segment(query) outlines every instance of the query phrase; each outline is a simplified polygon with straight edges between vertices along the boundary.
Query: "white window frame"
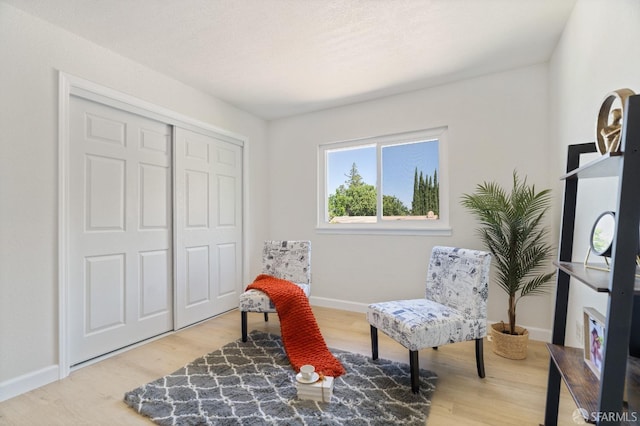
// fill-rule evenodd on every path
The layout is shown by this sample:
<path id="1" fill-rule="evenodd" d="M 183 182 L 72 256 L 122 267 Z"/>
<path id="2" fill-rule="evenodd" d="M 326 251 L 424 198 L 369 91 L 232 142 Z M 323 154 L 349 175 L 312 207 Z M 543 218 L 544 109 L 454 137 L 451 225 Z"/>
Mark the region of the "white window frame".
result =
<path id="1" fill-rule="evenodd" d="M 384 234 L 407 235 L 427 235 L 448 236 L 452 235 L 449 219 L 449 188 L 447 127 L 441 127 L 373 137 L 322 144 L 318 145 L 317 216 L 317 232 L 329 234 Z M 413 220 L 383 220 L 382 195 L 377 198 L 377 223 L 346 223 L 332 224 L 328 222 L 328 199 L 329 195 L 327 185 L 327 152 L 337 149 L 354 148 L 375 145 L 377 161 L 377 177 L 376 188 L 380 195 L 382 186 L 382 160 L 381 151 L 383 147 L 409 143 L 426 141 L 438 139 L 439 213 L 439 219 L 419 221 Z"/>

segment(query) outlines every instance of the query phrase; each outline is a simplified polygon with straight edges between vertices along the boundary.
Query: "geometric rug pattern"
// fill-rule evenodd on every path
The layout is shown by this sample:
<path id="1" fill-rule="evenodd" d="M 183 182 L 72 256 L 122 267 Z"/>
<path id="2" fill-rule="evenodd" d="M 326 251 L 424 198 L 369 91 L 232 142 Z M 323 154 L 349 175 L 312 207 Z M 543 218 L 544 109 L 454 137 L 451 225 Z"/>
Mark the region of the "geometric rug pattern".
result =
<path id="1" fill-rule="evenodd" d="M 369 357 L 340 350 L 330 349 L 346 369 L 346 374 L 335 379 L 331 402 L 327 403 L 298 399 L 295 384 L 295 375 L 285 353 L 280 336 L 253 330 L 249 335 L 247 342 L 236 341 L 195 360 L 177 371 L 126 393 L 124 399 L 129 406 L 159 425 L 350 425 L 425 425 L 431 404 L 430 399 L 435 389 L 436 374 L 420 369 L 420 395 L 411 393 L 409 365 L 383 359 L 373 360 Z"/>

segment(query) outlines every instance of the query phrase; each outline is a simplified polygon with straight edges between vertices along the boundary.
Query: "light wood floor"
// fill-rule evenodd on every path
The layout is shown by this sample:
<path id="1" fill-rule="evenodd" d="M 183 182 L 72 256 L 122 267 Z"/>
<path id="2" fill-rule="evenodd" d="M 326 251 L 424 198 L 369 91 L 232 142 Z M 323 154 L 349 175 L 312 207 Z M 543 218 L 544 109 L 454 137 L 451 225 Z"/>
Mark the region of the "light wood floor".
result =
<path id="1" fill-rule="evenodd" d="M 75 371 L 67 378 L 6 401 L 0 404 L 0 425 L 148 425 L 152 423 L 129 408 L 122 400 L 125 392 L 174 371 L 196 358 L 240 337 L 240 312 L 233 311 L 226 314 Z M 520 361 L 507 360 L 494 354 L 489 343 L 485 341 L 485 357 L 486 379 L 479 379 L 476 372 L 473 341 L 440 347 L 438 351 L 428 349 L 420 352 L 420 367 L 436 372 L 439 376 L 428 421 L 429 426 L 448 425 L 538 425 L 543 421 L 549 357 L 543 342 L 531 341 L 527 359 Z M 329 347 L 370 355 L 369 326 L 363 314 L 316 307 L 314 312 Z M 380 357 L 408 363 L 408 351 L 380 332 Z M 276 315 L 271 315 L 268 323 L 264 322 L 261 314 L 249 314 L 249 330 L 255 329 L 279 334 L 279 323 Z M 576 406 L 563 386 L 559 419 L 559 425 L 575 425 L 571 418 Z"/>

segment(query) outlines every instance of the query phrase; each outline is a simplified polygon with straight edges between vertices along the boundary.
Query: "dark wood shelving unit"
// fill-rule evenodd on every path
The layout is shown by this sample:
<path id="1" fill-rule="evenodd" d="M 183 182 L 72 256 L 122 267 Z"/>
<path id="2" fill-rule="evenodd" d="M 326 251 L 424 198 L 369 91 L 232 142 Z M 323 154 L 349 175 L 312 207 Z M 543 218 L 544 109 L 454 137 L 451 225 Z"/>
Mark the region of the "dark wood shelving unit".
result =
<path id="1" fill-rule="evenodd" d="M 598 412 L 597 402 L 599 386 L 599 380 L 593 372 L 584 361 L 582 349 L 560 346 L 562 345 L 547 344 L 552 360 L 558 368 L 567 387 L 577 406 L 585 409 L 587 413 Z"/>
<path id="2" fill-rule="evenodd" d="M 577 279 L 597 292 L 609 292 L 609 272 L 586 268 L 583 263 L 573 262 L 558 262 L 554 261 L 553 264 L 564 272 Z"/>
<path id="3" fill-rule="evenodd" d="M 572 277 L 577 279 L 597 292 L 609 293 L 609 288 L 610 272 L 599 270 L 597 269 L 585 268 L 584 263 L 576 262 L 564 262 L 554 261 L 553 264 L 558 268 L 569 274 Z M 634 294 L 640 295 L 640 269 L 636 267 L 636 277 L 634 287 Z M 604 269 L 608 266 L 604 264 L 593 265 Z"/>
<path id="4" fill-rule="evenodd" d="M 618 425 L 630 417 L 625 408 L 625 380 L 628 384 L 626 390 L 630 393 L 637 393 L 640 382 L 638 358 L 628 357 L 634 299 L 634 295 L 640 294 L 640 280 L 635 276 L 638 271 L 636 259 L 639 249 L 638 235 L 640 212 L 640 95 L 628 97 L 621 136 L 621 152 L 604 155 L 580 167 L 580 155 L 596 152 L 595 143 L 569 145 L 567 161 L 567 173 L 561 177 L 565 185 L 558 261 L 553 264 L 558 268 L 552 344 L 548 344 L 550 359 L 544 425 L 557 425 L 561 382 L 564 381 L 578 408 L 581 408 L 586 421 L 600 425 Z M 582 178 L 618 177 L 616 219 L 613 253 L 609 271 L 586 268 L 584 264 L 572 261 L 578 183 Z M 575 281 L 608 296 L 602 366 L 599 379 L 585 363 L 583 349 L 564 347 L 565 339 L 568 301 L 570 284 Z M 631 400 L 640 396 L 627 394 L 626 399 Z"/>

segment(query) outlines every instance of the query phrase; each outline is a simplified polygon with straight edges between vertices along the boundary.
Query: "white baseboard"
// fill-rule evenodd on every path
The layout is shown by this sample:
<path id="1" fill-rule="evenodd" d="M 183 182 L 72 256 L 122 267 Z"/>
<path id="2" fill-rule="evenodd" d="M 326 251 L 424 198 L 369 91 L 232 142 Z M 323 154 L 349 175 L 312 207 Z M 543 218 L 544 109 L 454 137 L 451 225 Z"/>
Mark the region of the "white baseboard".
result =
<path id="1" fill-rule="evenodd" d="M 550 343 L 552 338 L 552 331 L 547 329 L 543 329 L 534 327 L 528 327 L 524 327 L 529 331 L 530 339 Z"/>
<path id="2" fill-rule="evenodd" d="M 56 381 L 59 379 L 59 369 L 58 365 L 53 365 L 0 383 L 0 402 L 4 401 L 19 395 Z"/>
<path id="3" fill-rule="evenodd" d="M 323 297 L 311 296 L 310 301 L 311 305 L 331 308 L 355 312 L 367 313 L 366 312 L 368 305 L 367 303 L 354 302 L 337 299 L 327 298 Z"/>
<path id="4" fill-rule="evenodd" d="M 518 324 L 520 326 L 528 330 L 529 334 L 529 339 L 539 341 L 547 342 L 551 342 L 552 332 L 551 330 L 534 327 L 526 326 L 528 325 Z M 502 321 L 488 319 L 488 325 L 501 322 Z"/>

